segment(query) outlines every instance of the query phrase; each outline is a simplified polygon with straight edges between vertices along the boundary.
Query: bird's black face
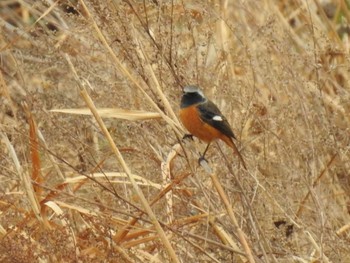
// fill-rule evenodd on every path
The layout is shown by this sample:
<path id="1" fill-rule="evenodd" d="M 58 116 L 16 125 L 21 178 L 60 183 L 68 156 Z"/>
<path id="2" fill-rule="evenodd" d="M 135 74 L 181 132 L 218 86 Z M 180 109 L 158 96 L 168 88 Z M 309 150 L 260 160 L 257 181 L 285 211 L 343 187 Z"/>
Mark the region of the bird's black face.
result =
<path id="1" fill-rule="evenodd" d="M 185 91 L 183 94 L 180 107 L 183 108 L 189 107 L 189 106 L 203 102 L 207 101 L 206 100 L 201 91 L 192 91 L 186 92 L 186 88 Z"/>

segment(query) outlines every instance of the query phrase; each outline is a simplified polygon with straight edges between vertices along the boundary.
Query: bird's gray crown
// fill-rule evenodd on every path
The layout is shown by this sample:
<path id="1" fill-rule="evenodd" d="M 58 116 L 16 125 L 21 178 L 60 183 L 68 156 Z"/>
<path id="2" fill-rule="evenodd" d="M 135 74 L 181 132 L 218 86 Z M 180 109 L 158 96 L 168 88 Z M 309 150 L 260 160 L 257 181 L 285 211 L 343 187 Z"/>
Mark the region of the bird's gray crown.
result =
<path id="1" fill-rule="evenodd" d="M 205 97 L 201 89 L 197 86 L 193 85 L 189 85 L 189 86 L 184 87 L 184 93 L 197 93 L 202 97 L 204 98 Z"/>
<path id="2" fill-rule="evenodd" d="M 183 91 L 184 91 L 181 102 L 181 108 L 183 108 L 196 104 L 204 102 L 207 100 L 204 95 L 202 91 L 199 87 L 193 85 L 189 85 L 189 86 L 184 87 Z"/>

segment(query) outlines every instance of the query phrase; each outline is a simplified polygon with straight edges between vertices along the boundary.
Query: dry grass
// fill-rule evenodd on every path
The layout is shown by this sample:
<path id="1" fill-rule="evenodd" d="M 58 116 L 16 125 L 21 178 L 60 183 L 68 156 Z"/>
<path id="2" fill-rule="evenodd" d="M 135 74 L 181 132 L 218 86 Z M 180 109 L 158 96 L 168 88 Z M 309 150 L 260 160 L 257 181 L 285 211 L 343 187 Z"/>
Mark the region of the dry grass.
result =
<path id="1" fill-rule="evenodd" d="M 348 22 L 350 14 L 345 1 L 228 1 L 181 1 L 63 1 L 6 0 L 0 2 L 0 42 L 1 66 L 0 139 L 0 262 L 350 262 L 350 95 Z M 236 156 L 221 142 L 211 147 L 208 153 L 209 167 L 198 167 L 198 153 L 206 146 L 198 141 L 180 140 L 185 132 L 176 118 L 182 85 L 199 84 L 208 96 L 216 102 L 228 118 L 239 140 L 239 146 L 248 166 L 248 172 L 241 168 Z"/>

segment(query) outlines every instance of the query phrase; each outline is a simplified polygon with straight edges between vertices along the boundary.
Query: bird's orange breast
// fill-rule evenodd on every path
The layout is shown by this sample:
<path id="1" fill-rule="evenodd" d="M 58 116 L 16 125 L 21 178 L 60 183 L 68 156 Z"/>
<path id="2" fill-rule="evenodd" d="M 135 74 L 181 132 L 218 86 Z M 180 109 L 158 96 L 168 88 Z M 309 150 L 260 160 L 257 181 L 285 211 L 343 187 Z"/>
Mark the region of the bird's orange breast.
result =
<path id="1" fill-rule="evenodd" d="M 180 109 L 180 113 L 179 115 L 182 122 L 186 129 L 194 136 L 208 143 L 216 139 L 224 139 L 221 137 L 223 137 L 222 133 L 215 128 L 213 127 L 201 120 L 195 104 L 194 106 L 192 106 Z M 223 136 L 226 137 L 228 136 Z"/>

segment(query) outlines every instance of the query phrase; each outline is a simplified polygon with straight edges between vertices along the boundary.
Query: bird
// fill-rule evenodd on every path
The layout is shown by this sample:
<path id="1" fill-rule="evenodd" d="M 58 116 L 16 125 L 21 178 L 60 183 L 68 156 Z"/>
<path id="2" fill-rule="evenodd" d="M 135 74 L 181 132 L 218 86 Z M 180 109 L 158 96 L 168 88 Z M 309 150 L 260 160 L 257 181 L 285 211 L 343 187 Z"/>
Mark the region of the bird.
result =
<path id="1" fill-rule="evenodd" d="M 183 87 L 183 94 L 181 99 L 179 115 L 181 121 L 184 126 L 190 133 L 192 135 L 207 143 L 207 145 L 199 161 L 205 160 L 204 156 L 208 150 L 211 142 L 218 139 L 224 141 L 237 155 L 244 168 L 247 169 L 245 161 L 240 153 L 233 140 L 236 138 L 227 120 L 216 105 L 206 97 L 201 89 L 197 86 L 193 85 Z"/>

